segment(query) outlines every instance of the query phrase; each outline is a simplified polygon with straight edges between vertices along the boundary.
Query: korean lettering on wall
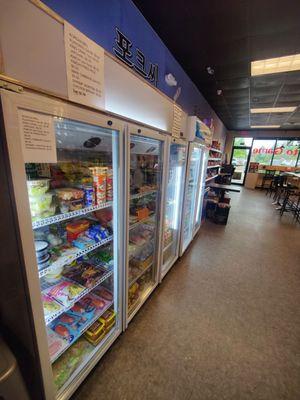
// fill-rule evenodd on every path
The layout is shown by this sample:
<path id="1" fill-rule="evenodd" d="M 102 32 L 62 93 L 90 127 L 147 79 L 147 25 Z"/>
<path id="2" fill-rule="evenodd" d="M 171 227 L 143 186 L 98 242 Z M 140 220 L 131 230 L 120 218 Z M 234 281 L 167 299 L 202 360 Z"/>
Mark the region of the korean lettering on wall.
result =
<path id="1" fill-rule="evenodd" d="M 151 62 L 147 62 L 144 53 L 137 47 L 133 48 L 133 44 L 117 27 L 116 29 L 115 46 L 114 44 L 113 48 L 114 53 L 118 59 L 125 63 L 127 66 L 135 70 L 138 74 L 152 83 L 157 87 L 158 79 L 158 65 Z"/>

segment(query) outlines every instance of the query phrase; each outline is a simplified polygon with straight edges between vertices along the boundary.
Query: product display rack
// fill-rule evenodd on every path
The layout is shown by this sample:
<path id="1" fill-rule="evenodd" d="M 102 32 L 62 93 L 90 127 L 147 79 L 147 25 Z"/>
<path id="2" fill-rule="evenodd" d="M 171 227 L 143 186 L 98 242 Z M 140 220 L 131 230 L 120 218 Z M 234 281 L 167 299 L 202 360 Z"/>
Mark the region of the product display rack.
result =
<path id="1" fill-rule="evenodd" d="M 32 229 L 36 229 L 50 225 L 77 217 L 85 215 L 94 211 L 97 211 L 105 208 L 112 207 L 112 202 L 108 202 L 101 204 L 88 207 L 66 213 L 56 215 L 46 218 L 32 222 Z"/>
<path id="2" fill-rule="evenodd" d="M 214 165 L 208 165 L 207 168 L 207 175 L 205 181 L 206 185 L 217 177 L 219 176 L 220 169 L 221 167 L 222 155 L 222 151 L 218 149 L 213 147 L 209 147 L 209 153 L 208 162 L 215 162 L 218 164 Z M 215 154 L 218 157 L 214 157 Z M 214 173 L 213 174 L 213 175 L 210 174 Z"/>
<path id="3" fill-rule="evenodd" d="M 62 256 L 60 257 L 56 260 L 52 262 L 50 266 L 39 271 L 39 276 L 40 278 L 46 275 L 51 272 L 54 268 L 66 265 L 87 254 L 112 241 L 113 237 L 114 236 L 111 236 L 98 242 L 93 245 L 89 246 L 84 249 L 76 251 L 75 253 L 67 256 Z"/>

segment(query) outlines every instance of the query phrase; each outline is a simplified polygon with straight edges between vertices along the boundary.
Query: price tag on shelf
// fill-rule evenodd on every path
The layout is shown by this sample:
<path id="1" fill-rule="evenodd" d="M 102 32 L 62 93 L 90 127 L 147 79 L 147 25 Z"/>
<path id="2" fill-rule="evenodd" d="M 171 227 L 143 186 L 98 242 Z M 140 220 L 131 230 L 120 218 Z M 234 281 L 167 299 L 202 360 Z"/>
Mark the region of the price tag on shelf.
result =
<path id="1" fill-rule="evenodd" d="M 57 163 L 56 138 L 53 123 L 53 117 L 48 115 L 42 114 L 35 112 L 24 110 L 20 110 L 19 112 L 20 130 L 23 154 L 25 163 Z"/>

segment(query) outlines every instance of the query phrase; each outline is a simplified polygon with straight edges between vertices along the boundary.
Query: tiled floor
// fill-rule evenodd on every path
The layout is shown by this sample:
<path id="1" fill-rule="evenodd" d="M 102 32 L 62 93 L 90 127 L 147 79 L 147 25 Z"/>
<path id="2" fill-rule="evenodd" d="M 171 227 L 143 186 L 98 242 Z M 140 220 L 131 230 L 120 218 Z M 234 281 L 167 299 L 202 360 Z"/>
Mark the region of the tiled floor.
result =
<path id="1" fill-rule="evenodd" d="M 300 400 L 300 227 L 294 224 L 289 215 L 280 219 L 271 202 L 263 193 L 244 190 L 239 194 L 232 194 L 232 208 L 227 226 L 218 226 L 207 222 L 182 259 L 178 261 L 132 322 L 127 330 L 117 341 L 75 394 L 73 400 L 206 400 L 210 399 L 221 400 Z"/>

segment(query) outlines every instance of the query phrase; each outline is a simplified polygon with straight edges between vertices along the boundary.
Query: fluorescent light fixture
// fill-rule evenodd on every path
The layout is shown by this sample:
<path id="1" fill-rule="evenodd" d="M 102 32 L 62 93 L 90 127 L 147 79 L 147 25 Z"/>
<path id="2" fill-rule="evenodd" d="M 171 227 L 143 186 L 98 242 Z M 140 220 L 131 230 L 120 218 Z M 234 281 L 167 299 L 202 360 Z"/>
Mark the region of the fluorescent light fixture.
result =
<path id="1" fill-rule="evenodd" d="M 280 128 L 280 125 L 251 125 L 251 128 L 261 129 L 262 128 Z"/>
<path id="2" fill-rule="evenodd" d="M 256 76 L 260 75 L 278 73 L 294 71 L 300 70 L 300 54 L 295 54 L 293 55 L 261 60 L 251 62 L 251 76 Z"/>
<path id="3" fill-rule="evenodd" d="M 251 113 L 278 113 L 293 112 L 298 107 L 294 106 L 296 107 L 281 107 L 263 108 L 252 108 L 251 111 L 250 109 Z"/>

